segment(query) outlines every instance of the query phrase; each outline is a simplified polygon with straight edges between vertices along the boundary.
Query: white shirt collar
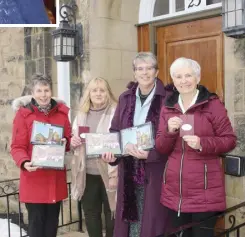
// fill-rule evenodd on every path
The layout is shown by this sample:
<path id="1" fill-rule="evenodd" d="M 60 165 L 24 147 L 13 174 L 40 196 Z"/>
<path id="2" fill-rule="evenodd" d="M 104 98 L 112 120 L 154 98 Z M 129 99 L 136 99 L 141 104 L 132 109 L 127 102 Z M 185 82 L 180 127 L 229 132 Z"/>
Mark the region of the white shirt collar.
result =
<path id="1" fill-rule="evenodd" d="M 195 104 L 199 94 L 199 90 L 197 89 L 196 95 L 194 96 L 188 108 L 187 109 L 186 111 L 183 105 L 182 98 L 181 100 L 181 95 L 179 95 L 178 102 L 179 105 L 183 113 L 184 114 L 189 108 Z"/>

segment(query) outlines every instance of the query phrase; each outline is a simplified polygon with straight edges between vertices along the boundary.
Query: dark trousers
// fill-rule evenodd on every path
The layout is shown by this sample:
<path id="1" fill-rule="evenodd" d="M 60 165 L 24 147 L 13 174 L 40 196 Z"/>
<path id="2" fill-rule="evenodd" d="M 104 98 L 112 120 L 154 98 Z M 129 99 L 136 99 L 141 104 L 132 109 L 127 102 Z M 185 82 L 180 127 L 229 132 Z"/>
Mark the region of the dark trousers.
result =
<path id="1" fill-rule="evenodd" d="M 56 237 L 59 219 L 60 206 L 61 202 L 56 202 L 58 203 L 50 204 L 43 204 L 27 203 L 25 204 L 28 212 L 28 233 L 29 237 Z"/>
<path id="2" fill-rule="evenodd" d="M 114 220 L 111 213 L 107 196 L 106 190 L 102 179 L 100 175 L 94 175 L 86 174 L 86 186 L 84 194 L 82 200 L 83 209 L 84 211 L 85 221 L 89 237 L 103 237 L 102 230 L 102 217 L 101 219 L 102 211 L 102 205 L 105 217 L 106 237 L 113 237 Z"/>
<path id="3" fill-rule="evenodd" d="M 178 213 L 172 210 L 168 209 L 169 211 L 170 224 L 173 228 L 177 228 L 184 225 L 192 223 L 197 223 L 209 218 L 210 217 L 218 213 L 216 212 L 210 212 L 190 213 L 180 213 L 180 215 L 178 218 Z M 190 228 L 184 231 L 181 237 L 213 237 L 214 235 L 214 229 L 217 219 L 218 218 L 212 218 L 212 219 L 204 224 L 200 225 L 196 227 Z M 175 237 L 175 235 L 172 236 Z"/>

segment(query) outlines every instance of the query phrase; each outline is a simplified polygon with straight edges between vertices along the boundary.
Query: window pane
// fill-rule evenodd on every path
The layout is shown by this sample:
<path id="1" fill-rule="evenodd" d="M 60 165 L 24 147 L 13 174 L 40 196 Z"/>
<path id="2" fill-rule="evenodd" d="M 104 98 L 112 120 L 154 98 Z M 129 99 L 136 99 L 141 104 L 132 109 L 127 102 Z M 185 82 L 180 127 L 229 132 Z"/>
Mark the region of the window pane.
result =
<path id="1" fill-rule="evenodd" d="M 154 17 L 164 15 L 169 14 L 169 0 L 156 0 L 154 8 L 154 12 L 153 15 Z"/>
<path id="2" fill-rule="evenodd" d="M 216 4 L 214 3 L 219 3 L 223 0 L 207 0 L 207 5 Z"/>
<path id="3" fill-rule="evenodd" d="M 185 1 L 183 0 L 176 0 L 176 12 L 182 11 L 185 10 Z"/>

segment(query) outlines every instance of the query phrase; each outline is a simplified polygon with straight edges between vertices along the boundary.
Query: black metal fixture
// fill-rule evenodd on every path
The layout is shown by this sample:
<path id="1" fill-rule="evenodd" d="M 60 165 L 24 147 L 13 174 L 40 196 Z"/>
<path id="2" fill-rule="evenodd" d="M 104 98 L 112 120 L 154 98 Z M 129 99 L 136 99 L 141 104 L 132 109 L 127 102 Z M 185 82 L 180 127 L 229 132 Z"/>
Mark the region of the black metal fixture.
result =
<path id="1" fill-rule="evenodd" d="M 236 38 L 240 38 L 245 37 L 245 0 L 223 0 L 222 3 L 223 26 L 223 32 L 228 36 Z"/>
<path id="2" fill-rule="evenodd" d="M 68 4 L 64 4 L 60 7 L 59 12 L 61 19 L 60 23 L 58 28 L 52 31 L 53 40 L 53 56 L 56 61 L 61 61 L 65 62 L 74 60 L 77 56 L 81 56 L 82 54 L 83 49 L 82 44 L 82 25 L 80 24 L 76 24 L 76 11 L 78 7 L 77 6 L 74 0 L 73 0 Z"/>

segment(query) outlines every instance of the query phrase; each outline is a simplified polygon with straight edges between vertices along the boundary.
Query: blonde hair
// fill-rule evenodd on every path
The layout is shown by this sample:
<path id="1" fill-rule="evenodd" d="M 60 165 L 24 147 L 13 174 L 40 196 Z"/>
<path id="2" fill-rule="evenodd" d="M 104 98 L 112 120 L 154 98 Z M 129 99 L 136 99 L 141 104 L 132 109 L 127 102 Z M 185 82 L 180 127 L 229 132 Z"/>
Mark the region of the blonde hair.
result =
<path id="1" fill-rule="evenodd" d="M 117 103 L 117 101 L 115 97 L 107 80 L 103 78 L 99 77 L 95 78 L 94 78 L 89 81 L 84 90 L 84 92 L 80 102 L 79 110 L 85 113 L 87 113 L 91 107 L 90 93 L 91 89 L 98 85 L 98 83 L 100 83 L 104 84 L 104 88 L 107 93 L 107 100 L 106 104 L 107 106 L 112 105 Z"/>

